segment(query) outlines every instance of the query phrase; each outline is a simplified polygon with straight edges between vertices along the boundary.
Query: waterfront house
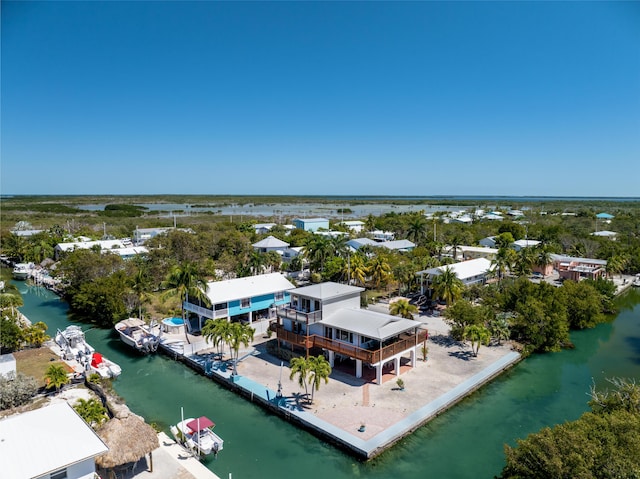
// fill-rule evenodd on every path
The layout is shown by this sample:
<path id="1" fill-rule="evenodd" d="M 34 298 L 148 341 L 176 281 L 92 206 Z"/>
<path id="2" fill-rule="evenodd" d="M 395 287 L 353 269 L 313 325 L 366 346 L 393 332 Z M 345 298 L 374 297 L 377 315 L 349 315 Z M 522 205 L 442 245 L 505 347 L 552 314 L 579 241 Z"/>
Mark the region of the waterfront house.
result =
<path id="1" fill-rule="evenodd" d="M 329 220 L 324 218 L 307 218 L 305 219 L 295 219 L 293 223 L 296 228 L 306 231 L 314 232 L 320 229 L 329 230 Z"/>
<path id="2" fill-rule="evenodd" d="M 351 369 L 357 378 L 363 377 L 363 368 L 375 369 L 376 384 L 382 384 L 383 369 L 390 367 L 398 377 L 402 359 L 406 358 L 412 367 L 416 366 L 418 350 L 427 339 L 427 332 L 422 323 L 360 308 L 360 295 L 364 288 L 330 282 L 326 282 L 294 289 L 290 292 L 291 302 L 277 307 L 278 324 L 276 328 L 278 342 L 278 346 L 296 349 L 308 355 L 324 354 L 333 368 L 338 365 Z"/>
<path id="3" fill-rule="evenodd" d="M 424 294 L 424 280 L 426 279 L 427 283 L 431 283 L 435 277 L 441 274 L 449 267 L 465 286 L 476 284 L 484 284 L 491 269 L 491 261 L 486 258 L 477 258 L 470 260 L 446 265 L 417 272 L 416 275 L 420 277 L 421 293 Z"/>
<path id="4" fill-rule="evenodd" d="M 67 479 L 95 479 L 95 457 L 108 451 L 108 447 L 104 443 L 84 420 L 65 401 L 31 411 L 11 416 L 0 421 L 0 460 L 2 476 L 8 478 Z"/>
<path id="5" fill-rule="evenodd" d="M 56 260 L 60 259 L 61 255 L 65 253 L 80 249 L 97 249 L 103 253 L 109 253 L 116 254 L 124 259 L 128 259 L 134 256 L 148 253 L 148 250 L 142 246 L 133 246 L 130 239 L 126 238 L 125 239 L 105 240 L 99 240 L 93 241 L 89 240 L 60 243 L 55 246 L 54 251 L 54 257 Z"/>
<path id="6" fill-rule="evenodd" d="M 257 242 L 252 245 L 255 250 L 262 253 L 266 253 L 272 251 L 279 252 L 281 255 L 285 249 L 289 247 L 289 243 L 283 241 L 273 236 L 269 236 L 262 240 Z"/>
<path id="7" fill-rule="evenodd" d="M 605 276 L 607 261 L 599 259 L 574 257 L 556 254 L 551 254 L 554 269 L 558 272 L 560 278 L 567 280 L 579 281 L 582 279 L 597 279 Z"/>
<path id="8" fill-rule="evenodd" d="M 190 320 L 186 326 L 192 331 L 201 329 L 206 319 L 214 319 L 225 318 L 231 321 L 240 321 L 250 324 L 259 334 L 267 330 L 270 321 L 276 317 L 276 307 L 289 302 L 289 291 L 295 287 L 280 272 L 220 281 L 207 282 L 206 294 L 212 306 L 206 306 L 190 299 L 184 302 L 184 310 L 197 319 L 197 324 L 193 324 Z"/>

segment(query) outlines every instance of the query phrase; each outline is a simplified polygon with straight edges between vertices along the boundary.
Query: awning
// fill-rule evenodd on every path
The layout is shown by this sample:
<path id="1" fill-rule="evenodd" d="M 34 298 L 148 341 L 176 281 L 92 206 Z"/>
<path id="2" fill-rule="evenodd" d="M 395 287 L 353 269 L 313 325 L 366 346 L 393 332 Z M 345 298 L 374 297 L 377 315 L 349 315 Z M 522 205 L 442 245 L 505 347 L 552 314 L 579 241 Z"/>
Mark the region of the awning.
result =
<path id="1" fill-rule="evenodd" d="M 206 417 L 202 416 L 202 417 L 193 420 L 187 423 L 187 427 L 193 431 L 200 431 L 207 428 L 215 426 L 211 420 Z"/>

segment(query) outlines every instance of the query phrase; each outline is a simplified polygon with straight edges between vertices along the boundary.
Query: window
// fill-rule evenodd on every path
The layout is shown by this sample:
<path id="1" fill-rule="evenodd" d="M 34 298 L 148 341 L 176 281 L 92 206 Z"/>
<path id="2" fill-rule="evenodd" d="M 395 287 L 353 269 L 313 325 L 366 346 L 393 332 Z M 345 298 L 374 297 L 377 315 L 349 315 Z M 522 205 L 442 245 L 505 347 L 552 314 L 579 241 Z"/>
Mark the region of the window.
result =
<path id="1" fill-rule="evenodd" d="M 336 338 L 342 341 L 350 343 L 353 343 L 353 333 L 346 331 L 336 329 Z"/>
<path id="2" fill-rule="evenodd" d="M 66 468 L 54 472 L 50 474 L 50 479 L 67 479 L 67 472 Z"/>
<path id="3" fill-rule="evenodd" d="M 218 303 L 217 305 L 216 303 L 214 307 L 215 311 L 226 310 L 228 305 L 228 303 Z"/>
<path id="4" fill-rule="evenodd" d="M 247 308 L 251 307 L 251 298 L 245 298 L 241 300 L 241 308 Z"/>
<path id="5" fill-rule="evenodd" d="M 277 301 L 282 301 L 284 298 L 284 292 L 280 291 L 281 292 L 276 292 L 274 295 L 274 300 Z"/>

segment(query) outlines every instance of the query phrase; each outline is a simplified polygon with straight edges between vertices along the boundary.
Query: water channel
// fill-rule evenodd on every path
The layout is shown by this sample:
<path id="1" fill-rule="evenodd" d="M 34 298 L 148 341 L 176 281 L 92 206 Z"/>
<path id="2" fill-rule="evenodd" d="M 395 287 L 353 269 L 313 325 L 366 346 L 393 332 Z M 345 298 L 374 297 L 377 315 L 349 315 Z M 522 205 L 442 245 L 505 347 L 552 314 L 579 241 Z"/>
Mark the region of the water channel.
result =
<path id="1" fill-rule="evenodd" d="M 213 382 L 195 373 L 182 364 L 161 355 L 142 357 L 125 348 L 111 331 L 96 329 L 85 324 L 87 340 L 99 351 L 122 366 L 123 373 L 115 382 L 115 389 L 134 411 L 168 431 L 168 426 L 180 419 L 180 406 L 188 416 L 206 415 L 214 420 L 217 432 L 225 439 L 225 448 L 216 459 L 211 459 L 205 464 L 223 479 L 232 474 L 234 479 L 265 478 L 390 478 L 399 479 L 420 477 L 447 478 L 490 478 L 500 473 L 503 463 L 503 446 L 543 427 L 578 418 L 586 409 L 590 385 L 607 386 L 606 378 L 616 376 L 640 379 L 640 291 L 634 289 L 617 299 L 621 311 L 615 321 L 571 335 L 576 349 L 530 357 L 446 413 L 420 429 L 379 457 L 367 463 L 361 463 L 280 419 L 269 415 L 257 406 L 229 392 Z M 51 334 L 68 325 L 66 304 L 45 289 L 18 283 L 25 302 L 22 312 L 33 321 L 45 321 Z"/>

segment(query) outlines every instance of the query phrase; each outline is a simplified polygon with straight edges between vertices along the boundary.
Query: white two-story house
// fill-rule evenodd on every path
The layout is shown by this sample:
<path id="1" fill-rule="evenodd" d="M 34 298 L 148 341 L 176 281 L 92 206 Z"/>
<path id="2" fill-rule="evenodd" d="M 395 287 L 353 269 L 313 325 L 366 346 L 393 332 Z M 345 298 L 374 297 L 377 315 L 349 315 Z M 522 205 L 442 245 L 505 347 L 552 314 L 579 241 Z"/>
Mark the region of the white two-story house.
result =
<path id="1" fill-rule="evenodd" d="M 279 347 L 286 347 L 303 351 L 308 355 L 324 354 L 333 368 L 337 361 L 351 366 L 356 377 L 360 379 L 363 375 L 363 367 L 374 368 L 376 373 L 376 384 L 382 384 L 383 368 L 390 367 L 397 377 L 400 373 L 401 358 L 408 358 L 412 368 L 416 366 L 418 350 L 426 340 L 428 335 L 422 323 L 360 308 L 360 294 L 363 288 L 331 282 L 317 284 L 298 288 L 290 291 L 291 303 L 277 307 L 278 324 L 276 330 Z"/>

